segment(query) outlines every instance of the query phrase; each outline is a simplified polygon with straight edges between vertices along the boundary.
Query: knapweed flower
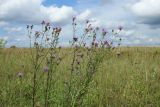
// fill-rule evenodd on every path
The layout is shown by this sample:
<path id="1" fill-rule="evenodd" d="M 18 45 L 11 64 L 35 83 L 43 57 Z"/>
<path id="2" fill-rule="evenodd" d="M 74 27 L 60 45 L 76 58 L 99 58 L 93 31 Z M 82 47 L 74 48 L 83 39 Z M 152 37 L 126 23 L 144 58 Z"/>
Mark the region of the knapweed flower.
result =
<path id="1" fill-rule="evenodd" d="M 34 46 L 37 47 L 39 46 L 38 42 L 34 42 Z"/>
<path id="2" fill-rule="evenodd" d="M 60 33 L 61 31 L 61 27 L 57 27 L 54 29 L 55 33 Z"/>
<path id="3" fill-rule="evenodd" d="M 77 17 L 73 16 L 72 21 L 74 22 L 76 18 Z"/>
<path id="4" fill-rule="evenodd" d="M 117 28 L 121 31 L 123 28 L 124 27 L 120 26 Z"/>
<path id="5" fill-rule="evenodd" d="M 46 65 L 43 69 L 44 72 L 48 72 L 49 71 L 49 67 L 47 66 Z"/>
<path id="6" fill-rule="evenodd" d="M 111 42 L 110 45 L 113 45 L 113 42 Z"/>
<path id="7" fill-rule="evenodd" d="M 88 18 L 86 21 L 87 25 L 89 22 Z"/>
<path id="8" fill-rule="evenodd" d="M 96 30 L 99 30 L 99 27 L 96 27 Z"/>
<path id="9" fill-rule="evenodd" d="M 27 29 L 29 29 L 29 25 L 27 25 Z"/>
<path id="10" fill-rule="evenodd" d="M 104 40 L 104 45 L 109 46 L 110 46 L 107 40 L 105 42 Z"/>
<path id="11" fill-rule="evenodd" d="M 86 45 L 86 43 L 83 43 L 84 48 Z"/>
<path id="12" fill-rule="evenodd" d="M 37 39 L 40 35 L 40 32 L 38 31 L 35 32 L 35 36 Z"/>
<path id="13" fill-rule="evenodd" d="M 107 33 L 106 29 L 102 29 L 102 35 L 105 36 L 108 32 Z"/>
<path id="14" fill-rule="evenodd" d="M 47 28 L 49 27 L 45 26 L 45 32 L 49 29 Z"/>
<path id="15" fill-rule="evenodd" d="M 45 23 L 44 19 L 41 23 L 43 26 Z"/>
<path id="16" fill-rule="evenodd" d="M 120 38 L 119 40 L 121 41 L 123 39 Z"/>
<path id="17" fill-rule="evenodd" d="M 17 76 L 21 78 L 23 77 L 23 73 L 22 72 L 18 72 Z"/>
<path id="18" fill-rule="evenodd" d="M 95 43 L 95 47 L 98 47 L 98 43 L 96 41 Z"/>
<path id="19" fill-rule="evenodd" d="M 88 33 L 89 31 L 89 29 L 87 28 L 85 28 L 85 32 Z"/>
<path id="20" fill-rule="evenodd" d="M 47 38 L 46 37 L 46 41 L 49 41 L 51 39 Z"/>
<path id="21" fill-rule="evenodd" d="M 91 46 L 94 46 L 94 42 L 90 43 L 93 45 Z"/>
<path id="22" fill-rule="evenodd" d="M 30 29 L 33 29 L 33 25 L 29 26 L 32 28 Z"/>
<path id="23" fill-rule="evenodd" d="M 78 39 L 77 37 L 73 37 L 73 41 L 75 42 L 79 40 Z"/>
<path id="24" fill-rule="evenodd" d="M 48 22 L 47 21 L 46 26 L 50 26 L 50 23 Z"/>
<path id="25" fill-rule="evenodd" d="M 80 61 L 78 60 L 76 61 L 79 66 L 80 62 Z"/>
<path id="26" fill-rule="evenodd" d="M 92 46 L 98 47 L 98 43 L 96 42 L 92 42 Z"/>

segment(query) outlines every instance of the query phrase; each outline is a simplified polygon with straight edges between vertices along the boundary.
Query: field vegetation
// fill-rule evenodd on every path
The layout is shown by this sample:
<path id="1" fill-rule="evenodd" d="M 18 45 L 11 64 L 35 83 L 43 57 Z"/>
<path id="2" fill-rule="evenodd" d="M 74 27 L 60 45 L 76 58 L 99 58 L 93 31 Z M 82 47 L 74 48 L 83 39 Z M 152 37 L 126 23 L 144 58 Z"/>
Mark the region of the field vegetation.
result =
<path id="1" fill-rule="evenodd" d="M 59 36 L 62 29 L 59 27 L 51 28 L 50 24 L 43 21 L 42 24 L 42 31 L 33 32 L 33 25 L 27 25 L 28 35 L 30 42 L 30 48 L 19 48 L 15 47 L 7 48 L 1 48 L 0 51 L 0 106 L 3 107 L 160 107 L 160 101 L 160 47 L 124 47 L 120 46 L 121 38 L 118 38 L 120 42 L 114 47 L 112 46 L 112 42 L 107 41 L 106 37 L 108 37 L 106 29 L 93 28 L 89 21 L 86 21 L 86 27 L 81 37 L 77 37 L 76 32 L 76 19 L 74 16 L 72 25 L 73 27 L 73 40 L 70 42 L 71 46 L 67 48 L 61 47 L 59 45 Z M 117 37 L 118 33 L 123 29 L 119 26 L 118 30 L 112 30 L 113 35 Z"/>

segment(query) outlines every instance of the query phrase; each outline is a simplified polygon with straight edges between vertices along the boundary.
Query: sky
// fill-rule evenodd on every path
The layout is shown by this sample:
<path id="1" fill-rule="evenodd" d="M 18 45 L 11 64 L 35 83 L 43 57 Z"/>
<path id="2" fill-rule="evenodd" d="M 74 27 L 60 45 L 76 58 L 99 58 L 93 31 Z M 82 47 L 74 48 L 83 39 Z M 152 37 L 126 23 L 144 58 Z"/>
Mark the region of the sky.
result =
<path id="1" fill-rule="evenodd" d="M 96 26 L 107 29 L 109 32 L 111 29 L 115 29 L 119 26 L 123 26 L 123 30 L 120 34 L 122 41 L 122 45 L 127 46 L 160 46 L 160 0 L 0 0 L 0 39 L 3 39 L 7 41 L 6 47 L 9 47 L 15 45 L 18 47 L 25 47 L 29 46 L 26 27 L 27 24 L 34 24 L 36 29 L 38 29 L 42 20 L 49 21 L 54 26 L 62 26 L 62 31 L 60 37 L 60 42 L 63 46 L 67 46 L 69 42 L 68 41 L 72 39 L 72 32 L 71 28 L 72 22 L 72 16 L 76 16 L 80 26 L 79 29 L 81 29 L 84 22 L 88 19 L 92 22 L 94 26 Z"/>

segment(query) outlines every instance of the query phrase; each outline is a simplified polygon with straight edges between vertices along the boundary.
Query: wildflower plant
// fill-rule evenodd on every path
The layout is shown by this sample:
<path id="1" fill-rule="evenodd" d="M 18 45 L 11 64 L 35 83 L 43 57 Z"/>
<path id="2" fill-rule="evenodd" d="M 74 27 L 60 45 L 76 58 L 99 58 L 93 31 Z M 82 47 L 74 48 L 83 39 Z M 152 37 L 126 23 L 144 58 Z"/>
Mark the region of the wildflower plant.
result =
<path id="1" fill-rule="evenodd" d="M 65 99 L 66 105 L 64 106 L 69 106 L 73 107 L 78 106 L 83 106 L 84 97 L 85 97 L 88 92 L 88 89 L 93 79 L 94 74 L 98 71 L 98 66 L 103 62 L 103 58 L 105 54 L 105 52 L 109 51 L 110 47 L 109 41 L 107 41 L 106 37 L 108 32 L 103 29 L 101 31 L 100 28 L 96 27 L 93 27 L 89 20 L 86 21 L 86 26 L 82 35 L 83 36 L 76 36 L 76 25 L 77 27 L 76 19 L 74 16 L 72 20 L 73 32 L 73 39 L 71 43 L 72 51 L 72 61 L 70 71 L 70 79 L 66 84 L 66 101 Z M 101 37 L 96 37 L 99 36 Z M 84 68 L 86 69 L 81 69 Z"/>
<path id="2" fill-rule="evenodd" d="M 52 79 L 53 74 L 55 69 L 54 70 L 52 69 L 57 67 L 56 66 L 60 63 L 61 59 L 58 53 L 57 52 L 58 43 L 59 37 L 61 30 L 61 28 L 59 27 L 52 27 L 49 22 L 42 21 L 41 26 L 42 24 L 42 29 L 41 31 L 37 31 L 33 32 L 33 25 L 27 25 L 28 32 L 28 36 L 30 40 L 31 59 L 31 60 L 33 64 L 33 70 L 34 68 L 33 77 L 33 86 L 32 99 L 33 107 L 35 107 L 35 105 L 37 101 L 36 96 L 37 98 L 38 83 L 38 79 L 41 79 L 37 77 L 37 75 L 41 70 L 42 72 L 41 67 L 44 66 L 43 70 L 47 73 L 46 81 L 45 85 L 44 98 L 44 106 L 47 107 L 49 106 L 50 91 L 49 91 L 51 87 Z M 44 63 L 45 61 L 45 65 Z"/>
<path id="3" fill-rule="evenodd" d="M 94 74 L 97 72 L 100 65 L 102 63 L 106 53 L 110 53 L 112 45 L 110 41 L 108 39 L 109 35 L 107 30 L 103 28 L 102 29 L 98 27 L 94 27 L 90 21 L 88 19 L 85 23 L 85 26 L 83 30 L 82 36 L 77 35 L 77 24 L 76 17 L 73 17 L 72 22 L 73 32 L 73 36 L 71 42 L 70 40 L 71 45 L 70 50 L 71 48 L 71 54 L 72 58 L 69 70 L 70 74 L 69 78 L 64 82 L 64 87 L 65 87 L 63 92 L 59 92 L 54 85 L 56 84 L 57 80 L 52 77 L 56 75 L 55 73 L 57 70 L 61 62 L 63 57 L 59 54 L 61 49 L 58 44 L 59 44 L 59 36 L 62 29 L 59 27 L 52 27 L 49 22 L 42 21 L 41 26 L 42 24 L 42 30 L 40 31 L 33 31 L 33 25 L 27 25 L 28 32 L 28 36 L 30 40 L 31 60 L 33 67 L 33 77 L 32 82 L 33 80 L 32 101 L 33 107 L 35 107 L 38 101 L 38 105 L 40 104 L 39 101 L 43 103 L 44 107 L 56 106 L 59 105 L 67 107 L 84 106 L 86 100 L 84 100 L 86 96 L 89 92 L 89 88 L 92 83 L 94 79 Z M 39 76 L 40 71 L 44 71 L 44 75 L 42 79 L 44 79 L 43 87 L 44 88 L 40 89 L 41 85 L 38 80 L 43 76 Z M 43 90 L 44 93 L 42 98 L 40 95 L 39 97 L 38 92 Z M 62 93 L 58 95 L 57 96 L 58 93 Z M 57 100 L 61 100 L 62 101 L 57 101 Z M 61 97 L 60 99 L 58 98 Z"/>

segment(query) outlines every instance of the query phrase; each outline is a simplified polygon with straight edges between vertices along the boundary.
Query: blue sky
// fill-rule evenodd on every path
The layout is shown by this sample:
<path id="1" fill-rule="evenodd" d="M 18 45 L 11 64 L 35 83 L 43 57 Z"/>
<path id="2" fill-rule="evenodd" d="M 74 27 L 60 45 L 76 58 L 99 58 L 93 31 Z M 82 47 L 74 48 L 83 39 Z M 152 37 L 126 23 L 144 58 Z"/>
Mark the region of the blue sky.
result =
<path id="1" fill-rule="evenodd" d="M 68 41 L 72 39 L 71 24 L 71 17 L 76 16 L 78 20 L 80 28 L 81 28 L 83 22 L 87 19 L 91 20 L 93 25 L 108 29 L 108 31 L 120 25 L 124 27 L 124 29 L 120 35 L 122 38 L 122 44 L 126 46 L 160 46 L 160 0 L 102 0 L 0 0 L 0 38 L 7 40 L 7 47 L 14 45 L 21 47 L 25 47 L 28 46 L 28 41 L 26 27 L 27 24 L 34 24 L 36 29 L 40 28 L 38 27 L 39 23 L 43 20 L 47 20 L 56 26 L 62 26 L 63 29 L 60 38 L 60 43 L 65 46 L 68 45 Z"/>
<path id="2" fill-rule="evenodd" d="M 60 6 L 66 5 L 69 6 L 73 6 L 77 4 L 77 1 L 75 0 L 46 0 L 42 3 L 46 6 L 49 6 L 55 4 L 53 5 Z"/>

